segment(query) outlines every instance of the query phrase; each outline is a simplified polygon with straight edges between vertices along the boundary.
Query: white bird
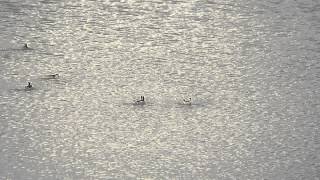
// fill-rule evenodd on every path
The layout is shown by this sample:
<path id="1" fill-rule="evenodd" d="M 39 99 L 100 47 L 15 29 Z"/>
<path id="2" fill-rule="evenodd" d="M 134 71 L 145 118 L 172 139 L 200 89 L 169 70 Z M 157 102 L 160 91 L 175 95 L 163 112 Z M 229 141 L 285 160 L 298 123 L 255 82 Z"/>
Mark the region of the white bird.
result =
<path id="1" fill-rule="evenodd" d="M 183 99 L 183 103 L 187 105 L 191 105 L 191 98 L 187 99 Z"/>

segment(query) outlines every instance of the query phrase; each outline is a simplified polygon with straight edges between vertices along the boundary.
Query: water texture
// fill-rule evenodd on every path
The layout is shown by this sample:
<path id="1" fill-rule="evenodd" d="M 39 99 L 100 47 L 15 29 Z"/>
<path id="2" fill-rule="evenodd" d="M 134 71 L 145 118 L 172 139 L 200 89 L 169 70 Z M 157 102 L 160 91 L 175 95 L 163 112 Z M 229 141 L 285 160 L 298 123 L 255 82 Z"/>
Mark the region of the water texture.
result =
<path id="1" fill-rule="evenodd" d="M 107 1 L 91 0 L 0 0 L 0 179 L 197 179 L 320 179 L 320 92 L 320 1 L 314 0 L 197 0 L 139 0 L 113 0 Z M 133 104 L 141 96 L 145 97 L 145 105 Z M 33 90 L 25 90 L 28 81 L 33 84 Z M 192 98 L 191 105 L 182 103 L 187 98 Z M 23 49 L 24 42 L 28 44 L 29 49 Z M 54 79 L 50 74 L 60 74 Z"/>

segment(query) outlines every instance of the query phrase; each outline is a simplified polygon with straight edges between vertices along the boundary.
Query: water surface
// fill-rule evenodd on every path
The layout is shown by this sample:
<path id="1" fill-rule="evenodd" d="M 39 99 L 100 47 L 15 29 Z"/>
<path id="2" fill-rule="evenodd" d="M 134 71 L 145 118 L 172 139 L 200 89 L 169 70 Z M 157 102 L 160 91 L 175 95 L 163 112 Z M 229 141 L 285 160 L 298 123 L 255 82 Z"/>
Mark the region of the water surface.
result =
<path id="1" fill-rule="evenodd" d="M 171 1 L 88 1 L 63 0 L 59 1 L 0 0 L 0 11 L 0 179 L 208 179 L 320 179 L 320 145 L 319 141 L 320 77 L 320 10 L 320 2 L 312 0 L 283 1 L 277 0 L 260 1 L 256 0 Z M 144 95 L 146 105 L 134 105 L 133 101 Z M 192 97 L 192 106 L 182 104 L 182 99 Z M 35 88 L 29 92 L 24 89 L 29 80 Z M 48 74 L 60 74 L 59 78 L 48 78 Z M 23 43 L 28 43 L 31 49 L 23 49 Z"/>

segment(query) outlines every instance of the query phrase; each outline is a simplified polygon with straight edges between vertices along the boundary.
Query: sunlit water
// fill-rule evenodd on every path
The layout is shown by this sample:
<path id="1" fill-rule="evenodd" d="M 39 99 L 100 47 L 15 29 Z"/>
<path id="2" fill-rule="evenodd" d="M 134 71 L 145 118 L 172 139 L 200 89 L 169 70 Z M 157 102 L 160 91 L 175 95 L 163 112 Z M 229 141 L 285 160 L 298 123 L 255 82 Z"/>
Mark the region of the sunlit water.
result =
<path id="1" fill-rule="evenodd" d="M 320 179 L 320 112 L 320 1 L 312 0 L 242 0 L 234 1 L 230 0 L 134 1 L 45 0 L 41 1 L 25 0 L 0 0 L 0 179 L 224 179 Z M 145 95 L 146 105 L 134 105 L 134 101 Z M 24 90 L 29 80 L 35 89 Z M 183 104 L 183 100 L 192 97 L 191 105 Z M 47 75 L 57 73 L 61 76 L 55 79 Z M 23 43 L 28 43 L 30 49 L 23 49 Z"/>

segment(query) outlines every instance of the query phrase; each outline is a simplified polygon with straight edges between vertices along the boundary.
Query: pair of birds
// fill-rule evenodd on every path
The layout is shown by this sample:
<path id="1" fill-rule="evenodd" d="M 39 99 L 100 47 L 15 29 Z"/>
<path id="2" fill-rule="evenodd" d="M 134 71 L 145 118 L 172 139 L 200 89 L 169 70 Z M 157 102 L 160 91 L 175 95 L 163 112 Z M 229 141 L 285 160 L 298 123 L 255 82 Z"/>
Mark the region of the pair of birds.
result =
<path id="1" fill-rule="evenodd" d="M 54 79 L 59 77 L 59 74 L 53 74 L 51 75 L 47 75 L 48 78 L 50 78 Z M 27 86 L 25 86 L 25 89 L 29 90 L 33 88 L 32 84 L 31 86 L 31 81 L 30 83 L 29 81 Z"/>
<path id="2" fill-rule="evenodd" d="M 135 103 L 136 104 L 140 105 L 144 105 L 145 103 L 144 96 L 141 96 L 139 101 L 138 99 Z M 187 99 L 183 99 L 183 104 L 187 105 L 191 105 L 191 98 Z"/>
<path id="3" fill-rule="evenodd" d="M 140 100 L 138 100 L 134 103 L 140 105 L 144 105 L 145 103 L 144 96 L 142 96 L 141 95 Z M 189 105 L 191 105 L 191 98 L 187 99 L 183 99 L 184 104 Z M 30 83 L 29 81 L 27 86 L 24 87 L 29 90 L 30 88 L 31 90 L 33 86 L 31 85 L 31 81 Z M 53 75 L 50 76 L 53 76 L 54 77 L 59 75 L 57 74 Z"/>

